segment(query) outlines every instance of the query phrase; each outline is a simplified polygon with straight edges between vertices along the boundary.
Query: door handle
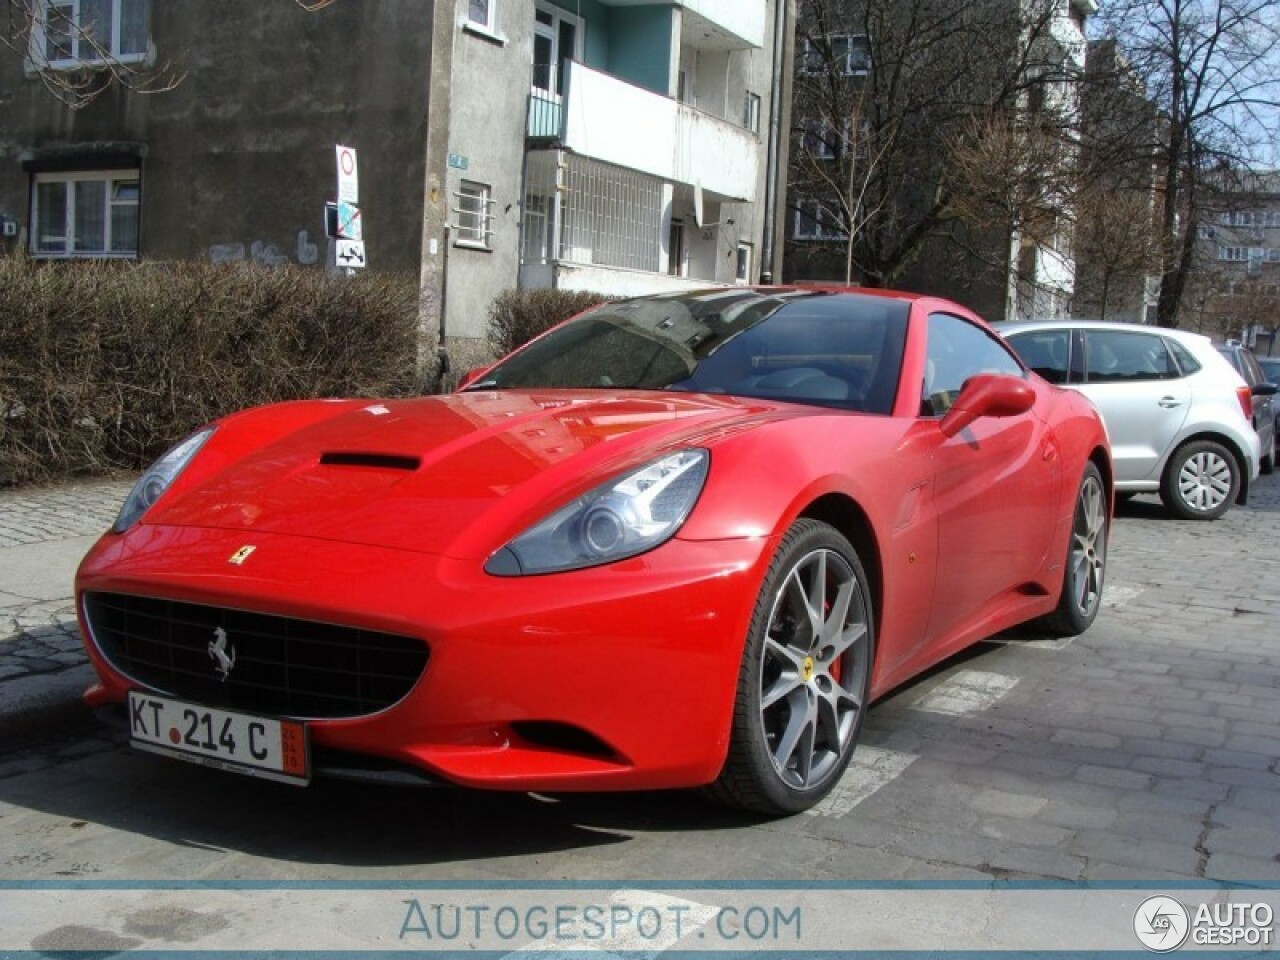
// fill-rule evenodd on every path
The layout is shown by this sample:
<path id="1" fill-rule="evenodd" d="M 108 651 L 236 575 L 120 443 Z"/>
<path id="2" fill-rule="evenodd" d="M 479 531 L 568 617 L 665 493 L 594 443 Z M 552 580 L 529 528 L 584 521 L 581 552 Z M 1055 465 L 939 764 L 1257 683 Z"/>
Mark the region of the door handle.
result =
<path id="1" fill-rule="evenodd" d="M 1163 408 L 1170 409 L 1175 408 L 1181 405 L 1183 401 L 1172 396 L 1165 396 L 1158 401 L 1159 406 Z"/>

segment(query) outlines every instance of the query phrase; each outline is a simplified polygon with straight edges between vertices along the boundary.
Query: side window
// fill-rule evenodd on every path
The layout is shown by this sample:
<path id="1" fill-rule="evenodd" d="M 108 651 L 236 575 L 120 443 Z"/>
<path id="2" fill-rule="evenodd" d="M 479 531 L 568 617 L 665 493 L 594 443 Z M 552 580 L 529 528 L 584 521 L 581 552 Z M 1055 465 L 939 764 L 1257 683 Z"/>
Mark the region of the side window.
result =
<path id="1" fill-rule="evenodd" d="M 1090 383 L 1127 382 L 1177 378 L 1181 375 L 1162 337 L 1149 333 L 1091 330 L 1086 332 L 1086 380 Z"/>
<path id="2" fill-rule="evenodd" d="M 1173 339 L 1165 338 L 1166 345 L 1173 355 L 1183 376 L 1187 376 L 1200 370 L 1201 365 L 1185 346 Z"/>
<path id="3" fill-rule="evenodd" d="M 1055 384 L 1067 384 L 1071 363 L 1071 330 L 1037 330 L 1016 334 L 1006 339 L 1027 366 L 1046 380 Z"/>
<path id="4" fill-rule="evenodd" d="M 927 361 L 923 386 L 921 416 L 940 416 L 950 408 L 967 380 L 977 374 L 1002 374 L 1022 377 L 1024 373 L 1022 368 L 1004 345 L 991 335 L 965 320 L 949 314 L 936 313 L 929 316 L 926 357 Z"/>

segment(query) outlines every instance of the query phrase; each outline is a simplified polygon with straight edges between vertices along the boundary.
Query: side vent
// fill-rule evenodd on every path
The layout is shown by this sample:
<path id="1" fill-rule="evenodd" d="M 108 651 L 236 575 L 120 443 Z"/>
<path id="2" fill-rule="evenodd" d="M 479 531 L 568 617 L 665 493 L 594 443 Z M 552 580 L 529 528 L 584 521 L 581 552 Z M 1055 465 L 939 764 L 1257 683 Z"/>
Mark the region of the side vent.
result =
<path id="1" fill-rule="evenodd" d="M 320 466 L 343 466 L 366 467 L 391 470 L 416 471 L 421 465 L 420 458 L 408 456 L 355 452 L 326 452 L 320 456 Z"/>

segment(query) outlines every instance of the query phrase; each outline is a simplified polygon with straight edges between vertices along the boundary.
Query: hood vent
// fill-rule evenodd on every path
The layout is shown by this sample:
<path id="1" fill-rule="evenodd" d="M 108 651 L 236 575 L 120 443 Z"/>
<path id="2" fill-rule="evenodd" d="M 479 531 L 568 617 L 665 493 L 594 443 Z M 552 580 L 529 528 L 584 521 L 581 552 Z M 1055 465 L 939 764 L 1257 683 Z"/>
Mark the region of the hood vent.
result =
<path id="1" fill-rule="evenodd" d="M 415 471 L 421 466 L 420 458 L 411 456 L 358 452 L 326 452 L 320 456 L 320 466 L 344 466 L 367 467 L 390 470 Z"/>

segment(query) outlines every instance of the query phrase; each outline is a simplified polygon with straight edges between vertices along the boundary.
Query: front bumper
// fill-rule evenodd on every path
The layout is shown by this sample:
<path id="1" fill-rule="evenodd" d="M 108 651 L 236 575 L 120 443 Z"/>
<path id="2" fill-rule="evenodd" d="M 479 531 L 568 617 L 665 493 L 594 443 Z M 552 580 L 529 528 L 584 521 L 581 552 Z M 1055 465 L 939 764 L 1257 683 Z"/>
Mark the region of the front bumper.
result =
<path id="1" fill-rule="evenodd" d="M 305 719 L 313 747 L 336 754 L 382 758 L 464 786 L 521 790 L 648 789 L 699 785 L 715 778 L 725 758 L 743 640 L 774 543 L 763 538 L 705 542 L 674 540 L 641 557 L 594 569 L 538 577 L 496 578 L 484 574 L 479 563 L 388 549 L 279 535 L 143 524 L 122 535 L 107 535 L 89 552 L 76 578 L 81 630 L 100 681 L 85 694 L 91 707 L 123 702 L 133 683 L 110 664 L 93 638 L 82 599 L 87 591 L 130 594 L 251 611 L 416 637 L 431 649 L 426 669 L 406 697 L 382 712 L 348 719 Z M 248 544 L 256 548 L 241 566 L 229 562 Z"/>

